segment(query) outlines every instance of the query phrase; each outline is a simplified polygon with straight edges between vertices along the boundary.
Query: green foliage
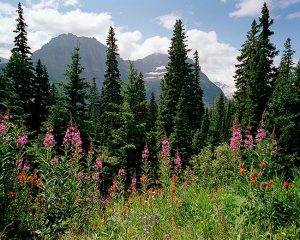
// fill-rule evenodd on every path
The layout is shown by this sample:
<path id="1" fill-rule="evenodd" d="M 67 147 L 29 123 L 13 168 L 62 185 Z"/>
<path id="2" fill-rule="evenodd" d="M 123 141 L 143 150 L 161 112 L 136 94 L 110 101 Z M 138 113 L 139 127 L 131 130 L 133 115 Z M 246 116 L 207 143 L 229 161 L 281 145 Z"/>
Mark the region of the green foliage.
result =
<path id="1" fill-rule="evenodd" d="M 228 144 L 224 144 L 215 148 L 214 152 L 211 146 L 205 147 L 199 154 L 192 157 L 191 160 L 191 164 L 196 174 L 199 178 L 200 182 L 205 186 L 224 187 L 234 181 L 236 177 L 237 166 L 241 160 L 241 154 L 237 152 L 233 152 L 230 148 Z"/>
<path id="2" fill-rule="evenodd" d="M 72 56 L 72 60 L 71 64 L 67 67 L 65 75 L 69 81 L 68 83 L 61 83 L 62 89 L 64 93 L 65 99 L 65 106 L 67 110 L 72 116 L 79 125 L 81 125 L 85 118 L 86 108 L 87 95 L 87 91 L 89 84 L 83 80 L 85 79 L 80 77 L 81 74 L 84 69 L 80 63 L 80 54 L 79 56 L 80 47 L 75 47 Z"/>
<path id="3" fill-rule="evenodd" d="M 100 141 L 103 146 L 109 147 L 112 140 L 112 135 L 114 131 L 120 127 L 120 107 L 122 104 L 121 88 L 120 75 L 118 67 L 118 63 L 117 59 L 118 53 L 118 48 L 116 42 L 114 27 L 110 27 L 107 38 L 106 42 L 108 47 L 106 52 L 107 54 L 106 65 L 105 78 L 101 92 L 100 101 L 100 122 L 101 126 L 100 135 Z"/>

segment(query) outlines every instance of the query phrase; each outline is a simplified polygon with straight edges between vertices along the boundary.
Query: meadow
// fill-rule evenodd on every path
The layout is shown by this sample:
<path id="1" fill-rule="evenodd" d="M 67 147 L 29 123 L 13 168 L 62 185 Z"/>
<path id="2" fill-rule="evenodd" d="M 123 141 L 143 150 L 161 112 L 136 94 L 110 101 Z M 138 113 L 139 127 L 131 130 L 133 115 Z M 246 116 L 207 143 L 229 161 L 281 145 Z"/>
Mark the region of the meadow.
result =
<path id="1" fill-rule="evenodd" d="M 243 140 L 238 124 L 234 125 L 230 145 L 225 143 L 213 149 L 208 145 L 199 154 L 192 157 L 188 167 L 182 168 L 180 154 L 176 152 L 174 157 L 170 155 L 171 149 L 167 135 L 162 140 L 157 173 L 153 172 L 154 166 L 149 160 L 149 151 L 146 145 L 141 155 L 142 168 L 140 173 L 131 173 L 122 168 L 114 171 L 111 165 L 116 160 L 90 145 L 88 150 L 84 152 L 79 131 L 74 123 L 69 124 L 62 143 L 57 143 L 49 128 L 46 134 L 29 141 L 25 129 L 14 124 L 9 115 L 4 115 L 0 123 L 1 193 L 0 197 L 1 225 L 0 239 L 7 239 L 300 239 L 300 183 L 299 172 L 295 172 L 290 180 L 274 174 L 272 159 L 276 154 L 276 141 L 266 133 L 261 125 L 254 140 L 249 134 Z"/>

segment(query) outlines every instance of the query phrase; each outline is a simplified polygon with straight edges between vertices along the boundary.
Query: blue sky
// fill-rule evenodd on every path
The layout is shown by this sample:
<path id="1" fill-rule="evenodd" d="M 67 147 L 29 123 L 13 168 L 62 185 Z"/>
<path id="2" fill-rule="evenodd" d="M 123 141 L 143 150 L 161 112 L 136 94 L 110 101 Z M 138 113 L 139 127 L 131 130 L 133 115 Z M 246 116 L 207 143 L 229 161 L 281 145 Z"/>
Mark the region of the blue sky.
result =
<path id="1" fill-rule="evenodd" d="M 52 38 L 62 33 L 71 32 L 79 36 L 94 37 L 104 44 L 108 28 L 112 24 L 116 29 L 121 58 L 130 59 L 138 59 L 155 52 L 167 53 L 172 33 L 172 27 L 176 18 L 182 18 L 188 37 L 188 45 L 190 49 L 199 51 L 202 70 L 213 80 L 233 84 L 234 65 L 238 54 L 238 50 L 244 41 L 247 32 L 253 19 L 258 18 L 264 0 L 25 0 L 21 1 L 24 8 L 25 18 L 28 25 L 28 33 L 29 43 L 33 51 L 38 49 Z M 266 0 L 270 9 L 271 17 L 275 19 L 272 29 L 275 33 L 271 39 L 280 51 L 287 37 L 291 37 L 294 50 L 296 49 L 295 60 L 300 59 L 300 0 Z M 15 26 L 15 11 L 18 1 L 12 0 L 0 0 L 0 56 L 9 57 L 14 35 L 13 30 Z M 276 64 L 281 60 L 278 56 Z"/>

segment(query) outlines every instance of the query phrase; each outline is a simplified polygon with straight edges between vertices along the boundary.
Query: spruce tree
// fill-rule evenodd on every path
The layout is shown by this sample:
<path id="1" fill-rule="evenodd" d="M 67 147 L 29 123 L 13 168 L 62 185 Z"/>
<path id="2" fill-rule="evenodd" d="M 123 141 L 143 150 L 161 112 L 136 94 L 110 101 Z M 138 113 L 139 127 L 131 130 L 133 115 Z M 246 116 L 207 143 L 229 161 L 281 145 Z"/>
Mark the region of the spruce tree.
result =
<path id="1" fill-rule="evenodd" d="M 203 149 L 208 143 L 208 135 L 210 123 L 209 109 L 207 108 L 206 108 L 201 122 L 201 126 L 195 133 L 193 137 L 192 144 L 193 150 L 193 154 L 197 154 L 200 153 L 201 149 Z"/>
<path id="2" fill-rule="evenodd" d="M 173 36 L 171 40 L 171 45 L 169 49 L 169 62 L 167 68 L 167 72 L 164 77 L 161 84 L 161 90 L 162 90 L 160 99 L 158 120 L 159 128 L 159 132 L 161 133 L 165 131 L 168 136 L 173 132 L 175 116 L 176 116 L 176 107 L 178 104 L 179 98 L 182 91 L 184 92 L 184 96 L 187 97 L 188 89 L 192 76 L 192 72 L 191 65 L 187 61 L 188 57 L 187 55 L 189 50 L 187 48 L 186 41 L 187 41 L 183 25 L 181 20 L 177 20 L 174 27 Z M 186 106 L 190 106 L 186 99 L 182 102 L 185 102 Z"/>
<path id="3" fill-rule="evenodd" d="M 245 42 L 242 46 L 240 50 L 240 54 L 237 58 L 238 62 L 239 62 L 236 66 L 235 77 L 234 75 L 236 90 L 234 94 L 235 105 L 236 107 L 236 112 L 239 117 L 242 126 L 246 126 L 248 119 L 248 114 L 245 110 L 247 99 L 249 88 L 249 83 L 253 75 L 251 71 L 255 71 L 255 63 L 254 58 L 256 51 L 257 53 L 259 27 L 257 24 L 256 20 L 253 20 L 251 27 L 251 29 L 247 34 L 247 38 Z"/>
<path id="4" fill-rule="evenodd" d="M 148 128 L 150 131 L 154 131 L 155 126 L 157 118 L 158 107 L 155 96 L 154 92 L 151 93 L 150 101 L 148 105 L 148 125 L 147 123 Z"/>
<path id="5" fill-rule="evenodd" d="M 287 171 L 291 170 L 294 164 L 300 166 L 299 158 L 300 156 L 300 148 L 299 144 L 300 140 L 300 131 L 299 127 L 300 117 L 300 65 L 299 62 L 295 70 L 293 66 L 294 65 L 293 60 L 294 52 L 291 47 L 291 40 L 288 38 L 285 43 L 284 47 L 285 47 L 278 70 L 278 74 L 276 78 L 273 94 L 268 106 L 268 111 L 266 115 L 266 121 L 271 131 L 274 123 L 276 137 L 278 140 L 279 150 L 280 156 L 277 158 L 282 160 L 278 162 L 280 167 Z M 292 155 L 296 155 L 293 157 L 288 157 Z M 298 158 L 298 161 L 293 161 Z"/>
<path id="6" fill-rule="evenodd" d="M 199 63 L 199 58 L 198 51 L 195 51 L 193 61 L 194 59 L 193 70 L 193 76 L 191 79 L 189 86 L 190 92 L 189 90 L 188 96 L 190 97 L 189 102 L 190 105 L 188 109 L 189 115 L 189 120 L 190 124 L 189 124 L 192 131 L 193 132 L 200 128 L 201 124 L 201 120 L 203 116 L 204 111 L 203 96 L 203 92 L 200 86 L 200 73 L 201 71 Z"/>
<path id="7" fill-rule="evenodd" d="M 90 91 L 88 99 L 88 113 L 87 132 L 88 132 L 93 135 L 93 139 L 97 139 L 97 137 L 99 125 L 98 121 L 99 117 L 99 102 L 100 96 L 99 96 L 95 78 L 93 78 L 92 83 L 90 87 Z"/>
<path id="8" fill-rule="evenodd" d="M 68 65 L 66 70 L 65 75 L 68 81 L 67 83 L 61 83 L 65 97 L 65 106 L 67 110 L 72 116 L 75 120 L 78 125 L 82 124 L 85 118 L 86 111 L 87 91 L 89 84 L 85 80 L 85 79 L 80 76 L 84 69 L 80 63 L 80 56 L 79 51 L 80 49 L 77 45 L 74 49 L 72 56 L 71 64 Z"/>
<path id="9" fill-rule="evenodd" d="M 35 75 L 33 80 L 32 91 L 33 100 L 32 107 L 33 105 L 32 111 L 31 118 L 30 116 L 31 121 L 35 127 L 35 130 L 39 131 L 41 126 L 41 123 L 46 120 L 47 112 L 47 108 L 49 105 L 49 97 L 50 88 L 49 79 L 46 67 L 42 64 L 40 59 L 39 59 L 36 65 L 35 70 Z"/>
<path id="10" fill-rule="evenodd" d="M 16 29 L 13 31 L 18 35 L 16 35 L 14 40 L 15 46 L 13 49 L 14 51 L 18 52 L 25 61 L 31 66 L 31 53 L 30 48 L 28 45 L 27 33 L 26 28 L 28 26 L 25 22 L 25 20 L 23 16 L 23 9 L 20 2 L 18 3 L 18 7 L 16 11 L 18 15 L 18 18 L 16 19 L 17 23 Z"/>
<path id="11" fill-rule="evenodd" d="M 117 59 L 118 53 L 118 48 L 116 42 L 115 33 L 113 27 L 109 28 L 108 36 L 106 42 L 108 48 L 107 49 L 106 67 L 105 78 L 101 92 L 100 103 L 100 110 L 101 118 L 100 116 L 101 126 L 101 133 L 100 140 L 103 146 L 109 146 L 112 138 L 112 132 L 120 127 L 120 120 L 119 116 L 120 110 L 120 106 L 122 105 L 121 86 L 120 75 L 118 67 L 118 63 Z"/>

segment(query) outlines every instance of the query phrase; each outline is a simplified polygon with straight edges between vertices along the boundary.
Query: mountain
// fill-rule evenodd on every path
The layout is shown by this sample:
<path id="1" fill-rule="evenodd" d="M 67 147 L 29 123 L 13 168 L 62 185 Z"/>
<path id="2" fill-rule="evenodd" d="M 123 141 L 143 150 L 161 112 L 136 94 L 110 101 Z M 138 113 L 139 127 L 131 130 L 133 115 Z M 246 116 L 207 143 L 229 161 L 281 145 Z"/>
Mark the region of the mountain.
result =
<path id="1" fill-rule="evenodd" d="M 7 59 L 0 57 L 0 70 L 2 70 L 5 66 L 8 61 Z"/>
<path id="2" fill-rule="evenodd" d="M 236 87 L 231 85 L 227 85 L 223 83 L 219 82 L 214 82 L 214 84 L 222 90 L 224 94 L 228 99 L 232 99 L 233 97 L 233 95 L 236 89 Z"/>
<path id="3" fill-rule="evenodd" d="M 106 51 L 107 47 L 94 38 L 82 37 L 78 37 L 70 33 L 60 35 L 54 38 L 40 49 L 36 51 L 32 54 L 32 58 L 33 62 L 37 62 L 39 58 L 45 66 L 46 65 L 50 78 L 54 82 L 65 81 L 66 79 L 64 74 L 67 66 L 71 61 L 71 54 L 76 46 L 80 46 L 81 65 L 85 68 L 82 75 L 90 83 L 95 76 L 97 85 L 101 89 L 105 71 Z M 157 97 L 160 95 L 160 83 L 163 76 L 166 72 L 166 67 L 169 60 L 167 54 L 152 54 L 144 58 L 135 61 L 131 61 L 134 65 L 136 69 L 144 74 L 147 94 L 149 96 L 151 92 L 155 93 Z M 201 72 L 201 78 L 200 83 L 204 93 L 204 101 L 206 105 L 212 105 L 215 99 L 222 93 L 221 89 L 211 82 L 205 74 Z M 119 68 L 122 80 L 126 80 L 128 72 L 128 66 L 130 61 L 126 61 L 119 57 L 118 56 Z"/>
<path id="4" fill-rule="evenodd" d="M 60 35 L 52 39 L 49 43 L 45 44 L 42 48 L 36 51 L 32 54 L 32 58 L 33 62 L 37 62 L 39 58 L 45 66 L 46 65 L 50 78 L 54 82 L 66 81 L 65 72 L 67 65 L 71 63 L 71 56 L 75 46 L 80 46 L 80 55 L 81 59 L 80 62 L 84 69 L 82 75 L 87 81 L 91 82 L 94 77 L 96 78 L 97 85 L 100 89 L 102 86 L 106 65 L 105 66 L 106 56 L 106 51 L 107 47 L 99 42 L 94 38 L 82 37 L 78 37 L 70 33 Z M 119 67 L 121 74 L 125 80 L 127 74 L 128 68 L 127 63 L 118 56 Z"/>
<path id="5" fill-rule="evenodd" d="M 145 81 L 146 88 L 147 90 L 147 94 L 150 94 L 153 90 L 156 94 L 160 94 L 160 82 L 167 70 L 166 67 L 168 64 L 169 59 L 167 54 L 162 54 L 156 53 L 148 56 L 142 59 L 134 61 L 134 64 L 137 69 L 143 73 Z M 204 94 L 203 100 L 206 105 L 212 105 L 215 99 L 219 97 L 222 92 L 222 90 L 212 82 L 209 79 L 202 71 L 200 74 L 200 84 Z M 189 62 L 192 63 L 192 59 L 188 59 Z"/>

